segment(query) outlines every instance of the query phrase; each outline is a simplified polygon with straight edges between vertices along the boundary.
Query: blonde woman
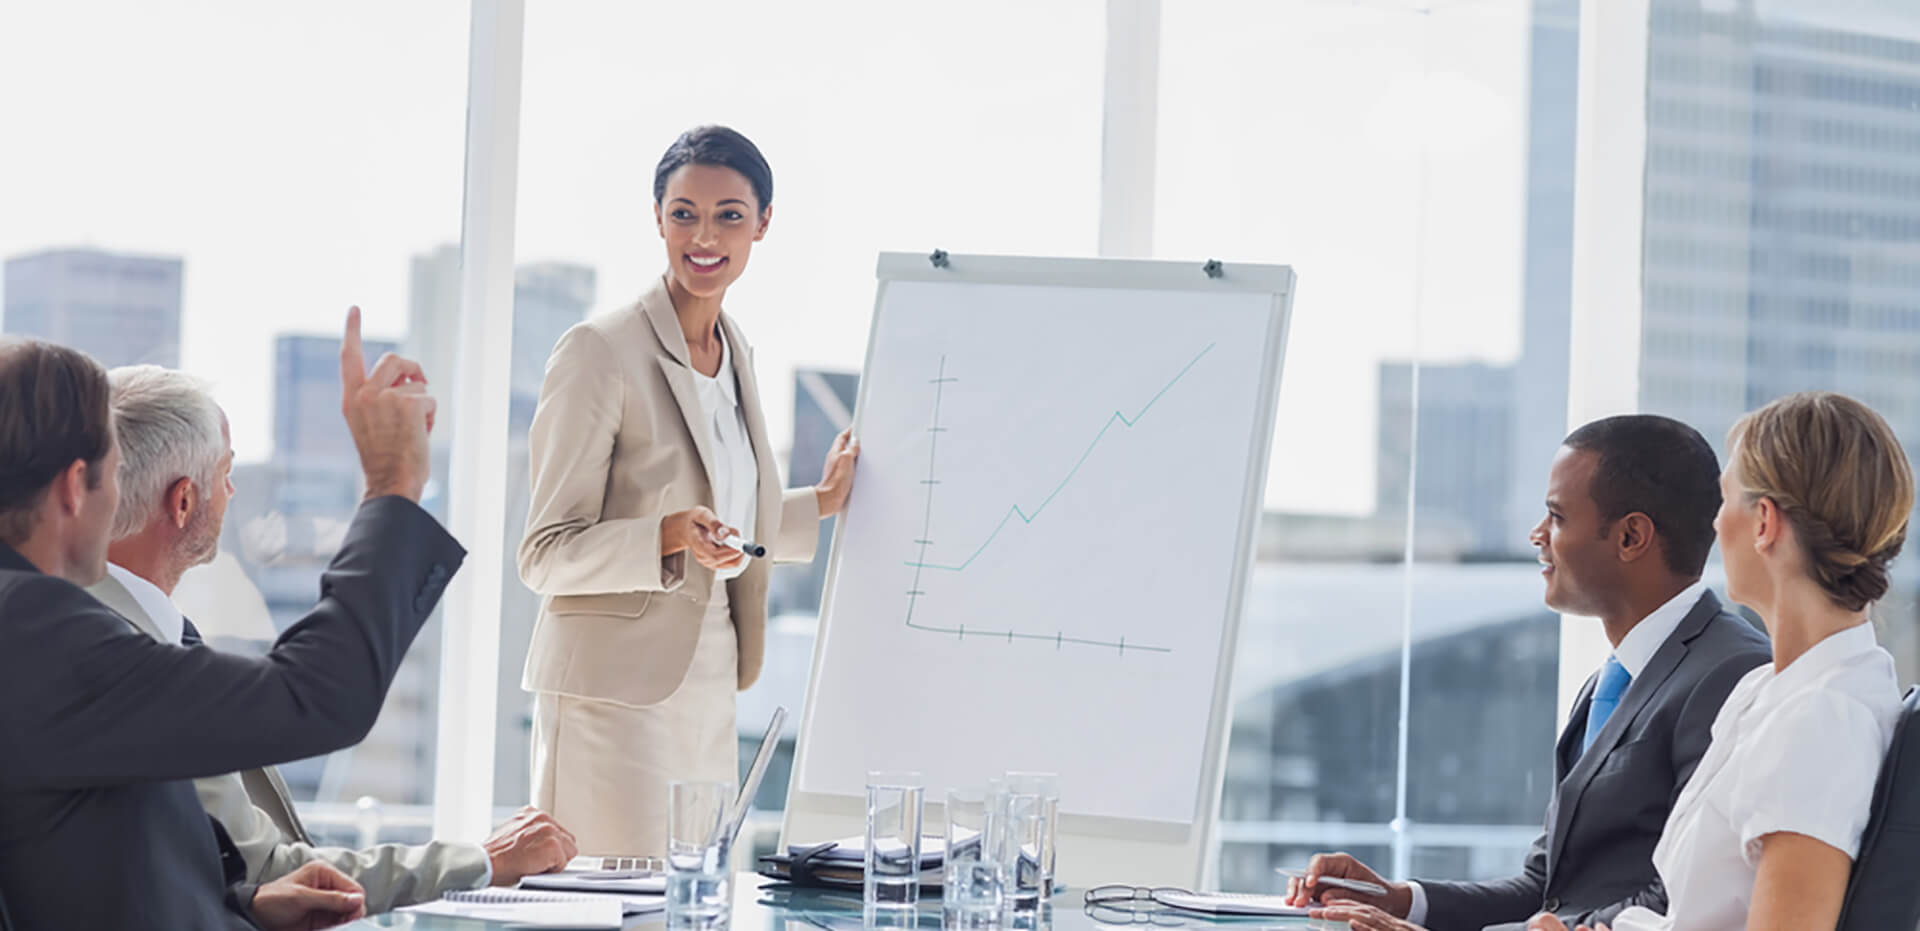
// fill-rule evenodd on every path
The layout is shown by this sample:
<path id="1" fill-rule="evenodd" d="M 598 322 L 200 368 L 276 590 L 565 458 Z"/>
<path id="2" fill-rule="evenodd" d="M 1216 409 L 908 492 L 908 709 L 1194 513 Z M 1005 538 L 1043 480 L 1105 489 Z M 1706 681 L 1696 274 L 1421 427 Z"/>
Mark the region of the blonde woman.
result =
<path id="1" fill-rule="evenodd" d="M 1896 436 L 1879 414 L 1842 394 L 1810 393 L 1785 397 L 1745 417 L 1733 428 L 1717 530 L 1732 599 L 1758 611 L 1772 637 L 1774 662 L 1755 670 L 1735 688 L 1715 721 L 1711 746 L 1675 806 L 1653 858 L 1670 896 L 1666 915 L 1635 907 L 1619 914 L 1611 931 L 1774 929 L 1796 931 L 1834 928 L 1866 822 L 1875 781 L 1901 707 L 1892 657 L 1876 643 L 1867 608 L 1889 590 L 1888 567 L 1902 547 L 1915 494 L 1913 472 Z M 1529 928 L 1564 931 L 1558 919 L 1543 914 Z"/>
<path id="2" fill-rule="evenodd" d="M 761 670 L 770 562 L 811 560 L 821 519 L 839 512 L 850 493 L 857 447 L 844 432 L 835 442 L 817 487 L 782 490 L 752 367 L 752 349 L 721 304 L 772 220 L 772 171 L 754 144 L 732 129 L 709 126 L 686 132 L 671 145 L 654 170 L 655 220 L 665 247 L 666 270 L 634 305 L 595 316 L 567 331 L 552 353 L 529 435 L 531 501 L 517 564 L 524 583 L 547 597 L 531 641 L 522 687 L 534 693 L 532 784 L 536 806 L 574 825 L 582 853 L 660 855 L 665 852 L 667 786 L 672 780 L 737 780 L 736 691 L 752 685 Z M 725 541 L 736 536 L 768 548 L 752 560 Z"/>

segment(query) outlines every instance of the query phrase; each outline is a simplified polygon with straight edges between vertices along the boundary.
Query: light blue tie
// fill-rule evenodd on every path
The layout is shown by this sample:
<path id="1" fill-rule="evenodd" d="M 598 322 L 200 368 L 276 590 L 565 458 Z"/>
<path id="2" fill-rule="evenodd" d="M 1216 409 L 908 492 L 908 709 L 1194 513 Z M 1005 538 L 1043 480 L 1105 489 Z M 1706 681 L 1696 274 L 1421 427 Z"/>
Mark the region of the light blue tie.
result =
<path id="1" fill-rule="evenodd" d="M 1631 681 L 1631 677 L 1617 659 L 1610 656 L 1601 670 L 1591 699 L 1582 746 L 1583 755 L 1591 745 L 1614 711 Z"/>

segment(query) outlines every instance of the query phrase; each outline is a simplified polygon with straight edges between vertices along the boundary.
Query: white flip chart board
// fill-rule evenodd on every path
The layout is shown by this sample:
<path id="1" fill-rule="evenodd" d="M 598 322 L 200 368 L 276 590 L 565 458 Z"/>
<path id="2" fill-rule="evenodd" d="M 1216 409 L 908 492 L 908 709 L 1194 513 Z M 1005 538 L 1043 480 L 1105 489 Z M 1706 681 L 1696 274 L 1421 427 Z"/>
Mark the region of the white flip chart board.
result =
<path id="1" fill-rule="evenodd" d="M 854 491 L 835 538 L 784 833 L 799 841 L 860 833 L 865 775 L 870 770 L 919 770 L 934 803 L 948 787 L 977 787 L 1008 769 L 1057 772 L 1062 796 L 1060 873 L 1064 879 L 1199 881 L 1217 807 L 1230 709 L 1228 675 L 1260 511 L 1293 284 L 1289 268 L 1151 262 L 888 254 L 880 257 L 878 298 L 854 422 L 862 447 Z"/>

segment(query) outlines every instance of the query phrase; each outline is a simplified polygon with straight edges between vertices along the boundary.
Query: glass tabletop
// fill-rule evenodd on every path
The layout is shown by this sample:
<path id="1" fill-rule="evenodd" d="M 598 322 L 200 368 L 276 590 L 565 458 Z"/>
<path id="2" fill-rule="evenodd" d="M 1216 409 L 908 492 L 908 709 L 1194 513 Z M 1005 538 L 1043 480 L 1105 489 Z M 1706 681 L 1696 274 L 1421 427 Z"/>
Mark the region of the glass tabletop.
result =
<path id="1" fill-rule="evenodd" d="M 737 877 L 730 931 L 936 931 L 943 926 L 938 894 L 924 900 L 917 909 L 878 913 L 871 923 L 866 919 L 859 890 L 804 889 L 749 874 Z M 1069 888 L 1055 895 L 1032 919 L 1002 926 L 1001 931 L 1105 931 L 1111 929 L 1213 928 L 1222 931 L 1264 931 L 1271 929 L 1344 929 L 1344 923 L 1288 918 L 1253 918 L 1215 919 L 1164 912 L 1128 916 L 1122 912 L 1092 910 L 1082 904 L 1082 890 Z M 509 927 L 499 923 L 396 912 L 373 917 L 350 927 L 409 929 L 413 931 L 481 931 Z M 624 927 L 626 931 L 665 931 L 664 913 L 633 917 Z"/>

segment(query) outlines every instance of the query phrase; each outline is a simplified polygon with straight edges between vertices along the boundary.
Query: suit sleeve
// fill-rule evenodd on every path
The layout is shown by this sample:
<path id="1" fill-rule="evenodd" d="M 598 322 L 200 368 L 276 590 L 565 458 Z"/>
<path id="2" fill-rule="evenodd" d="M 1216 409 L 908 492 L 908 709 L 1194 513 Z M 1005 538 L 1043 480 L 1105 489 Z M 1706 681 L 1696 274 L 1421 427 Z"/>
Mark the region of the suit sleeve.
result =
<path id="1" fill-rule="evenodd" d="M 480 845 L 434 841 L 423 845 L 384 844 L 360 850 L 312 846 L 300 843 L 279 843 L 270 853 L 256 882 L 265 883 L 292 873 L 307 863 L 320 860 L 340 870 L 364 887 L 368 913 L 384 912 L 397 908 L 437 900 L 447 892 L 474 889 L 490 874 L 490 858 Z"/>
<path id="2" fill-rule="evenodd" d="M 202 777 L 314 756 L 352 745 L 371 730 L 398 665 L 465 553 L 430 515 L 402 497 L 384 497 L 361 504 L 341 549 L 322 576 L 319 604 L 281 636 L 266 656 L 257 658 L 161 643 L 135 629 L 83 591 L 60 579 L 37 575 L 13 586 L 0 601 L 0 617 L 8 627 L 0 677 L 0 746 L 17 750 L 0 769 L 0 790 L 75 789 Z"/>
<path id="3" fill-rule="evenodd" d="M 563 336 L 551 354 L 529 434 L 530 501 L 526 530 L 516 556 L 523 584 L 543 595 L 575 595 L 674 590 L 684 581 L 687 554 L 661 555 L 661 522 L 666 513 L 603 519 L 603 504 L 617 442 L 647 442 L 647 438 L 620 435 L 624 402 L 624 380 L 619 362 L 602 334 L 586 325 L 576 325 Z"/>
<path id="4" fill-rule="evenodd" d="M 1674 782 L 1666 809 L 1672 811 L 1710 744 L 1712 724 L 1733 689 L 1749 672 L 1767 659 L 1767 654 L 1757 649 L 1753 651 L 1734 653 L 1700 679 L 1686 699 L 1676 720 L 1672 739 Z M 1584 913 L 1567 916 L 1571 928 L 1577 923 L 1591 925 L 1602 922 L 1611 925 L 1620 913 L 1631 907 L 1640 906 L 1662 915 L 1667 911 L 1668 895 L 1661 880 L 1656 876 L 1650 885 L 1627 899 Z"/>
<path id="5" fill-rule="evenodd" d="M 771 553 L 775 561 L 781 563 L 808 563 L 815 558 L 819 538 L 820 516 L 818 496 L 812 487 L 786 489 L 783 496 L 779 528 Z"/>
<path id="6" fill-rule="evenodd" d="M 1510 922 L 1523 922 L 1535 913 L 1544 899 L 1548 838 L 1544 830 L 1529 850 L 1521 874 L 1496 880 L 1477 882 L 1440 881 L 1421 880 L 1428 904 L 1426 926 L 1437 929 L 1468 928 L 1475 929 Z M 1552 822 L 1554 814 L 1551 806 L 1547 813 L 1547 824 Z"/>
<path id="7" fill-rule="evenodd" d="M 365 890 L 368 912 L 378 912 L 437 899 L 447 891 L 472 889 L 490 875 L 490 858 L 479 845 L 435 842 L 416 846 L 389 844 L 358 850 L 311 846 L 286 836 L 269 813 L 252 802 L 240 773 L 196 780 L 195 789 L 204 808 L 224 829 L 244 863 L 244 880 L 260 886 L 293 873 L 308 862 L 323 861 L 356 880 Z"/>

